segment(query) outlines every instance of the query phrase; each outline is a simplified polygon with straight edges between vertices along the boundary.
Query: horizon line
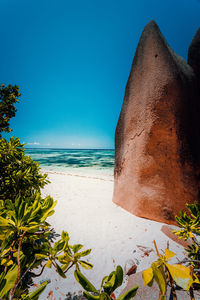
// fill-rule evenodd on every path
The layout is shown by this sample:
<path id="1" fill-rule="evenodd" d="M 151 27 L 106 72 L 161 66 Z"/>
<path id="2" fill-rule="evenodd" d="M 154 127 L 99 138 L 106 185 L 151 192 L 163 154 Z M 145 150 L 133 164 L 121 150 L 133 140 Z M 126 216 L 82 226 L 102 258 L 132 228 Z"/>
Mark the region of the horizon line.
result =
<path id="1" fill-rule="evenodd" d="M 116 150 L 113 148 L 60 148 L 52 147 L 54 148 L 48 147 L 25 147 L 25 149 L 46 149 L 57 150 L 55 149 L 59 150 L 63 150 L 61 149 L 66 150 Z"/>

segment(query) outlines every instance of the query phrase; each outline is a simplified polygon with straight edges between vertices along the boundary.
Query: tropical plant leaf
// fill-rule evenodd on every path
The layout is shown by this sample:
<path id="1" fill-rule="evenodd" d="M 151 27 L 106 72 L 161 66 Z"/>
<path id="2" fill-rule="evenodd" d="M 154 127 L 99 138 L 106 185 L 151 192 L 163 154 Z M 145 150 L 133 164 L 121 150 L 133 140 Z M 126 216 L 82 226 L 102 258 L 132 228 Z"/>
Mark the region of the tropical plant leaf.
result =
<path id="1" fill-rule="evenodd" d="M 48 281 L 44 282 L 37 288 L 32 292 L 28 294 L 28 295 L 23 298 L 23 300 L 38 300 L 39 297 L 46 287 L 47 286 L 47 282 Z"/>
<path id="2" fill-rule="evenodd" d="M 59 265 L 56 263 L 56 270 L 61 277 L 66 278 L 66 275 L 65 274 Z"/>
<path id="3" fill-rule="evenodd" d="M 175 253 L 171 251 L 167 248 L 165 250 L 165 259 L 168 261 L 169 260 L 176 255 Z"/>
<path id="4" fill-rule="evenodd" d="M 123 279 L 123 271 L 122 267 L 118 265 L 116 268 L 115 273 L 115 282 L 113 287 L 113 291 L 117 288 L 122 285 Z"/>
<path id="5" fill-rule="evenodd" d="M 163 273 L 160 269 L 156 264 L 157 263 L 152 263 L 152 268 L 154 277 L 156 281 L 157 282 L 162 295 L 165 295 L 166 287 L 166 280 Z"/>
<path id="6" fill-rule="evenodd" d="M 138 285 L 135 285 L 134 287 L 130 289 L 122 295 L 121 296 L 116 299 L 118 300 L 129 300 L 136 295 L 138 289 Z"/>
<path id="7" fill-rule="evenodd" d="M 51 268 L 52 264 L 52 260 L 48 260 L 48 261 L 45 266 L 49 268 Z"/>
<path id="8" fill-rule="evenodd" d="M 144 271 L 143 271 L 142 275 L 144 283 L 144 286 L 148 285 L 152 282 L 153 278 L 153 270 L 151 267 L 149 268 Z"/>
<path id="9" fill-rule="evenodd" d="M 92 269 L 93 267 L 94 266 L 90 263 L 85 261 L 79 260 L 78 262 L 83 268 L 88 269 Z"/>
<path id="10" fill-rule="evenodd" d="M 97 289 L 93 286 L 91 282 L 78 270 L 75 270 L 74 275 L 76 279 L 80 284 L 86 291 L 91 292 L 98 293 Z"/>
<path id="11" fill-rule="evenodd" d="M 168 269 L 173 279 L 176 283 L 177 285 L 181 287 L 185 290 L 189 290 L 189 289 L 193 282 L 194 282 L 192 277 L 190 274 L 190 268 L 184 266 L 179 264 L 166 264 L 166 266 Z"/>
<path id="12" fill-rule="evenodd" d="M 91 250 L 92 249 L 88 249 L 79 253 L 80 257 L 86 256 L 90 254 Z"/>
<path id="13" fill-rule="evenodd" d="M 98 294 L 98 296 L 95 296 L 89 293 L 84 291 L 83 294 L 85 297 L 86 298 L 89 300 L 98 300 L 100 298 Z"/>
<path id="14" fill-rule="evenodd" d="M 10 290 L 14 285 L 15 282 L 17 278 L 18 272 L 18 266 L 16 265 L 14 265 L 7 273 L 4 278 L 6 282 L 4 287 L 3 288 L 0 292 L 0 297 L 2 298 L 6 297 L 5 296 Z"/>

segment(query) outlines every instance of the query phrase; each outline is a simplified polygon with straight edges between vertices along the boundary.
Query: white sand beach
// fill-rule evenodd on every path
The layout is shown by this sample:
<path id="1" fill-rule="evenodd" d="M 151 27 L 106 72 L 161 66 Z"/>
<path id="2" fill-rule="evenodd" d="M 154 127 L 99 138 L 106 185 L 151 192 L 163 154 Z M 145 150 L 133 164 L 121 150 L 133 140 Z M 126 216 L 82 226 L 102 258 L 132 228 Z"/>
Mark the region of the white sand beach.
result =
<path id="1" fill-rule="evenodd" d="M 99 178 L 93 178 L 90 176 L 81 176 L 55 172 L 49 172 L 49 178 L 51 183 L 47 185 L 43 191 L 43 195 L 50 195 L 58 202 L 55 210 L 55 214 L 48 219 L 58 233 L 64 230 L 69 232 L 71 244 L 80 243 L 84 245 L 84 249 L 92 248 L 92 252 L 86 259 L 94 265 L 93 270 L 88 270 L 82 269 L 82 271 L 91 282 L 99 289 L 101 280 L 104 276 L 109 274 L 119 263 L 126 272 L 135 263 L 139 272 L 150 266 L 150 264 L 156 257 L 153 241 L 155 239 L 159 249 L 165 249 L 168 238 L 161 232 L 162 223 L 152 221 L 137 217 L 117 206 L 112 202 L 113 184 L 114 183 L 111 177 Z M 69 292 L 77 292 L 83 289 L 75 280 L 73 274 L 73 270 L 70 270 L 66 279 L 62 279 L 53 269 L 46 269 L 42 276 L 38 278 L 38 282 L 45 279 L 50 279 L 51 281 L 40 299 L 46 299 L 52 289 L 55 299 L 65 299 L 65 295 Z M 183 258 L 184 248 L 178 244 L 170 240 L 170 249 L 178 254 L 179 258 Z M 144 255 L 144 250 L 139 246 L 144 246 L 153 249 L 148 256 Z"/>

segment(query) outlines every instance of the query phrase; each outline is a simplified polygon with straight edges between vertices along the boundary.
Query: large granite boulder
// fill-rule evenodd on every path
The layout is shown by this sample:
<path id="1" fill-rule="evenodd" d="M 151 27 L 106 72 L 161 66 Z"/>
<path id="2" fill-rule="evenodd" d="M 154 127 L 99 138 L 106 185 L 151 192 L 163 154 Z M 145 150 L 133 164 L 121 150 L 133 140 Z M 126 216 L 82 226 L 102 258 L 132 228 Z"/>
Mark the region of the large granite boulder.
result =
<path id="1" fill-rule="evenodd" d="M 185 203 L 191 203 L 198 199 L 199 195 L 200 138 L 200 99 L 196 74 L 200 74 L 200 45 L 200 30 L 196 35 L 191 44 L 188 58 L 190 65 L 188 64 L 171 49 L 165 40 L 155 22 L 151 21 L 145 28 L 140 39 L 135 55 L 127 84 L 123 103 L 115 134 L 115 156 L 114 189 L 113 201 L 135 215 L 162 222 L 174 223 L 174 218 L 180 210 L 185 208 Z"/>

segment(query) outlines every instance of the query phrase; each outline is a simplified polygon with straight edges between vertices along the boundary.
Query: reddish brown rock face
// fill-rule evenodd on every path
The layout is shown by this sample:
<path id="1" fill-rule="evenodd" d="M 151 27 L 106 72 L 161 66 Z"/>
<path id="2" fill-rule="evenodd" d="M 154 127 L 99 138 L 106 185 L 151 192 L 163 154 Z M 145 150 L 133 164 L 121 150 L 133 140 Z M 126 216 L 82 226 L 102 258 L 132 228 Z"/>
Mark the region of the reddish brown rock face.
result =
<path id="1" fill-rule="evenodd" d="M 200 117 L 198 85 L 193 65 L 188 64 L 169 47 L 155 22 L 151 21 L 145 28 L 138 45 L 127 84 L 122 108 L 116 130 L 115 139 L 115 175 L 113 201 L 135 215 L 162 222 L 173 223 L 175 215 L 185 208 L 185 203 L 190 203 L 198 200 L 199 192 L 198 174 L 200 163 Z M 192 63 L 200 57 L 194 48 L 199 50 L 200 33 L 193 42 L 190 59 Z"/>

